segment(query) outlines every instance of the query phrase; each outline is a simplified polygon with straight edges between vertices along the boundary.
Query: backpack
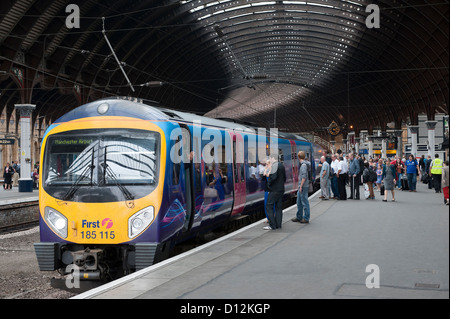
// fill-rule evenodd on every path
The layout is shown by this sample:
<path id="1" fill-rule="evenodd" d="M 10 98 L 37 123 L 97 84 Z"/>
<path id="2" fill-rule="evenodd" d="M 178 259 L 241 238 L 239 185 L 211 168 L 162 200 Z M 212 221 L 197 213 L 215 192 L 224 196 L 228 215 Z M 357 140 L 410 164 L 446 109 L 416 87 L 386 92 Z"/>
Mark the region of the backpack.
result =
<path id="1" fill-rule="evenodd" d="M 312 180 L 311 171 L 311 167 L 310 165 L 305 163 L 304 161 L 300 166 L 299 170 L 300 170 L 302 165 L 305 164 L 306 164 L 308 173 L 308 178 L 311 184 Z"/>
<path id="2" fill-rule="evenodd" d="M 372 182 L 376 182 L 377 180 L 377 175 L 376 171 L 372 170 L 374 169 L 369 169 L 369 180 L 367 181 Z"/>
<path id="3" fill-rule="evenodd" d="M 366 168 L 363 173 L 363 183 L 365 183 L 369 182 L 370 174 L 369 169 Z"/>

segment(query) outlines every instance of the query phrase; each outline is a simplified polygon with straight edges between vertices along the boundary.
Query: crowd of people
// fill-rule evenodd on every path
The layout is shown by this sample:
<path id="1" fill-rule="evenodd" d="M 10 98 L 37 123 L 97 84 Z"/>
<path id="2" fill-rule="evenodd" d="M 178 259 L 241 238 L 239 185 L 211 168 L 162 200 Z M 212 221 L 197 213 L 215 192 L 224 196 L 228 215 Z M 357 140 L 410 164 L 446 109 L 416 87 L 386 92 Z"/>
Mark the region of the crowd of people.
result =
<path id="1" fill-rule="evenodd" d="M 6 165 L 3 170 L 3 186 L 4 190 L 10 190 L 14 187 L 19 187 L 20 170 L 21 166 L 19 161 L 13 161 L 12 165 L 7 161 Z M 35 164 L 30 177 L 33 182 L 33 188 L 38 190 L 39 184 L 39 162 Z"/>
<path id="2" fill-rule="evenodd" d="M 337 154 L 322 156 L 321 161 L 320 181 L 321 189 L 321 199 L 326 200 L 332 199 L 341 200 L 353 199 L 357 200 L 361 199 L 361 195 L 360 186 L 364 185 L 364 196 L 366 200 L 375 200 L 375 189 L 383 196 L 383 201 L 387 202 L 389 193 L 391 193 L 391 200 L 395 202 L 395 189 L 412 192 L 417 192 L 417 181 L 419 180 L 428 185 L 428 189 L 434 189 L 436 193 L 440 193 L 444 192 L 444 201 L 447 206 L 449 201 L 448 190 L 448 161 L 442 161 L 437 153 L 433 160 L 424 156 L 418 161 L 413 155 L 409 155 L 408 158 L 400 158 L 396 156 L 392 159 L 383 159 L 376 156 L 367 159 L 361 155 L 351 153 L 345 156 Z M 346 184 L 350 186 L 350 193 L 347 198 Z"/>
<path id="3" fill-rule="evenodd" d="M 320 187 L 322 200 L 346 200 L 350 199 L 361 200 L 360 186 L 364 186 L 363 194 L 366 200 L 375 200 L 375 191 L 380 192 L 383 202 L 387 202 L 389 192 L 391 196 L 391 201 L 395 203 L 395 189 L 412 192 L 417 192 L 417 185 L 418 179 L 436 192 L 444 194 L 444 203 L 449 206 L 449 163 L 440 159 L 437 153 L 434 158 L 422 156 L 419 162 L 412 154 L 405 158 L 384 159 L 376 156 L 367 159 L 362 155 L 351 153 L 346 155 L 342 154 L 329 154 L 320 158 Z M 285 167 L 280 163 L 273 160 L 273 164 L 267 166 L 265 173 L 268 180 L 268 200 L 266 206 L 266 212 L 269 225 L 263 228 L 269 230 L 281 228 L 282 214 L 282 205 L 281 200 L 284 193 L 284 184 L 286 180 Z M 302 151 L 297 154 L 300 163 L 299 176 L 299 181 L 297 199 L 297 214 L 291 221 L 308 225 L 310 218 L 310 208 L 308 196 L 312 189 L 311 163 L 306 159 L 306 154 Z M 277 165 L 276 174 L 271 174 L 270 166 Z M 350 186 L 348 195 L 346 186 Z"/>

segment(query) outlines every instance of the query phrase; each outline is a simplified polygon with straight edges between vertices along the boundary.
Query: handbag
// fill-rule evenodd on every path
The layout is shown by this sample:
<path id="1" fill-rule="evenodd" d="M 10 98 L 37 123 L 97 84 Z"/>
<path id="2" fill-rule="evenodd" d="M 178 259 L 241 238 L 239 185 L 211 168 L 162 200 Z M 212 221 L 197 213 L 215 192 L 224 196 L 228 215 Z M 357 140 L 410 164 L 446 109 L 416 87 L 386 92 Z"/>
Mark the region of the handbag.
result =
<path id="1" fill-rule="evenodd" d="M 204 194 L 204 198 L 216 198 L 218 197 L 218 193 L 217 189 L 213 188 L 206 188 Z"/>
<path id="2" fill-rule="evenodd" d="M 366 199 L 370 197 L 370 193 L 368 184 L 366 183 L 364 183 L 364 193 L 365 199 Z"/>
<path id="3" fill-rule="evenodd" d="M 385 187 L 383 183 L 381 186 L 380 193 L 380 195 L 384 195 L 385 193 Z"/>

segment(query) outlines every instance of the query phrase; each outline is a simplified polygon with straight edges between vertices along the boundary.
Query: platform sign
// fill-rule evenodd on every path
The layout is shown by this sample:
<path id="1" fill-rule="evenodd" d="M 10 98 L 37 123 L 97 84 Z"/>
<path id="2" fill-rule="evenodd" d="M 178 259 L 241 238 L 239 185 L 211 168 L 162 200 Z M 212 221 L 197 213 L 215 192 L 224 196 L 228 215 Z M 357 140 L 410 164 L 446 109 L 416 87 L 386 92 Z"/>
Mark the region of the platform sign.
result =
<path id="1" fill-rule="evenodd" d="M 0 145 L 13 145 L 15 143 L 15 139 L 0 139 Z"/>

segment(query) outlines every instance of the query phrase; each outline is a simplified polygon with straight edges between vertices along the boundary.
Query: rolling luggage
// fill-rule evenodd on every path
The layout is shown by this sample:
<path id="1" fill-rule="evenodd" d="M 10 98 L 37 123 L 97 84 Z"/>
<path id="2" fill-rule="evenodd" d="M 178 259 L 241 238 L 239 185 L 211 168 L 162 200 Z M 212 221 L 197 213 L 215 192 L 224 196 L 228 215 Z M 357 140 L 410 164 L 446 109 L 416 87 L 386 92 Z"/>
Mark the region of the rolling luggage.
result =
<path id="1" fill-rule="evenodd" d="M 409 190 L 408 178 L 407 180 L 407 178 L 403 178 L 402 176 L 401 183 L 402 187 L 402 191 Z"/>

